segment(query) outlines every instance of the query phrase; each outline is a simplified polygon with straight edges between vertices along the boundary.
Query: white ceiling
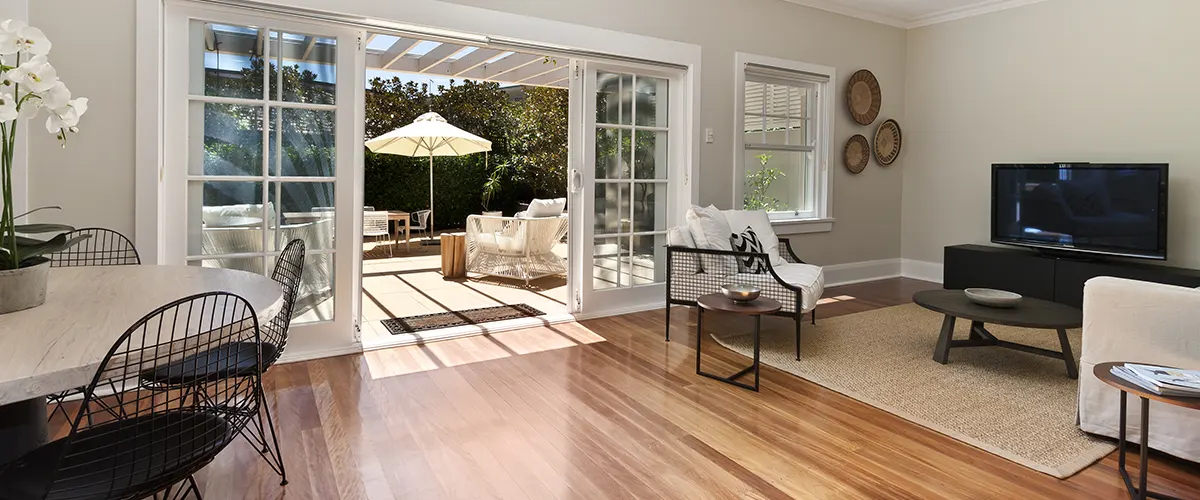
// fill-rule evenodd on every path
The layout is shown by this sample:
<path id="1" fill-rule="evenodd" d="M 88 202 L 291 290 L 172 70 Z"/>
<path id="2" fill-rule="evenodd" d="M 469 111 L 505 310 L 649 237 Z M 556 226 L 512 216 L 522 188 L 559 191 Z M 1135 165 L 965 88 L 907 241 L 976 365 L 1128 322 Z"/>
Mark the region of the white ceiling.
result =
<path id="1" fill-rule="evenodd" d="M 1040 2 L 1046 0 L 785 0 L 794 3 L 890 25 L 907 28 L 912 28 L 949 21 Z"/>

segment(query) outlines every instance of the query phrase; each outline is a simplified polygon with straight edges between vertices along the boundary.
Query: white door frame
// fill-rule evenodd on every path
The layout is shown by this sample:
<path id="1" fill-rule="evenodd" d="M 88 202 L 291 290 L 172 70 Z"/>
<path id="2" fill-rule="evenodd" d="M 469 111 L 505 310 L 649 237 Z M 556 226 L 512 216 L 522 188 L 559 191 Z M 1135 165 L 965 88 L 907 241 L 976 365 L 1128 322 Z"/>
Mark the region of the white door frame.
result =
<path id="1" fill-rule="evenodd" d="M 688 102 L 681 111 L 685 117 L 681 125 L 685 139 L 686 171 L 678 185 L 681 202 L 687 204 L 697 200 L 701 145 L 700 104 L 701 48 L 697 45 L 433 0 L 411 0 L 404 2 L 381 3 L 372 1 L 308 0 L 288 0 L 287 5 L 315 12 L 334 12 L 357 19 L 382 31 L 407 28 L 426 32 L 484 33 L 517 41 L 526 41 L 530 33 L 537 33 L 537 39 L 531 45 L 558 49 L 546 51 L 569 55 L 573 53 L 607 54 L 673 64 L 688 68 L 681 86 L 686 93 Z M 145 263 L 164 263 L 166 225 L 173 223 L 165 216 L 162 208 L 168 197 L 164 181 L 164 126 L 166 60 L 164 54 L 164 27 L 166 4 L 200 4 L 189 0 L 136 0 L 137 63 L 136 68 L 136 212 L 135 242 L 144 252 Z M 354 204 L 362 205 L 363 171 L 355 168 Z M 351 301 L 356 312 L 361 310 L 360 294 L 353 293 L 341 302 Z M 356 120 L 356 134 L 362 138 L 364 121 L 360 115 Z M 265 0 L 261 3 L 285 6 L 283 0 Z M 645 305 L 646 309 L 663 306 L 661 296 L 656 303 Z M 678 225 L 684 211 L 677 209 L 672 212 L 680 219 L 671 222 Z M 208 4 L 209 9 L 242 10 Z M 361 288 L 361 273 L 355 273 L 357 288 Z M 355 214 L 355 225 L 361 226 L 361 214 Z M 361 255 L 353 266 L 361 268 Z M 314 353 L 313 357 L 340 353 Z M 354 160 L 361 165 L 360 151 Z M 357 109 L 364 109 L 360 98 Z"/>

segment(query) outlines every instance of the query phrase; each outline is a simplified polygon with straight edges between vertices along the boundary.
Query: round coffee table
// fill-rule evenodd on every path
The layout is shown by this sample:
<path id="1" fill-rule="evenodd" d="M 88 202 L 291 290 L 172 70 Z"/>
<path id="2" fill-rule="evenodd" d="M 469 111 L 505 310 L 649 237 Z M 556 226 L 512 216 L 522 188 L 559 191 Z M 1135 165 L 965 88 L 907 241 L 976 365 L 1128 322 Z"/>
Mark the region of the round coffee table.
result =
<path id="1" fill-rule="evenodd" d="M 1014 308 L 997 308 L 980 305 L 970 301 L 962 290 L 927 290 L 913 294 L 913 302 L 923 307 L 945 315 L 933 359 L 942 364 L 948 363 L 950 348 L 995 346 L 1064 360 L 1068 377 L 1075 380 L 1079 375 L 1065 329 L 1082 327 L 1082 311 L 1072 307 L 1048 301 L 1026 297 Z M 1057 330 L 1062 352 L 1057 352 L 998 339 L 985 328 L 986 323 L 1037 329 Z M 957 340 L 952 339 L 956 317 L 972 321 L 969 339 Z"/>
<path id="2" fill-rule="evenodd" d="M 775 300 L 763 297 L 747 302 L 736 302 L 719 293 L 715 293 L 702 296 L 697 300 L 698 306 L 697 321 L 696 374 L 758 392 L 759 388 L 760 356 L 760 337 L 761 315 L 778 312 L 782 307 L 781 303 Z M 724 377 L 708 373 L 701 370 L 701 359 L 703 335 L 703 318 L 705 310 L 753 316 L 754 320 L 753 339 L 753 364 L 729 376 Z M 753 385 L 741 382 L 736 379 L 751 373 L 755 374 Z"/>
<path id="3" fill-rule="evenodd" d="M 1118 470 L 1127 488 L 1130 498 L 1138 499 L 1155 498 L 1174 500 L 1180 500 L 1175 497 L 1147 490 L 1147 477 L 1148 447 L 1144 444 L 1148 442 L 1149 413 L 1149 401 L 1153 400 L 1170 405 L 1200 410 L 1200 398 L 1190 398 L 1166 396 L 1154 393 L 1114 375 L 1111 371 L 1114 366 L 1123 366 L 1125 362 L 1106 362 L 1095 365 L 1093 372 L 1096 378 L 1120 391 L 1120 416 Z M 1126 444 L 1127 398 L 1128 393 L 1139 397 L 1141 402 L 1140 421 L 1140 461 L 1138 486 L 1135 487 L 1126 468 Z"/>

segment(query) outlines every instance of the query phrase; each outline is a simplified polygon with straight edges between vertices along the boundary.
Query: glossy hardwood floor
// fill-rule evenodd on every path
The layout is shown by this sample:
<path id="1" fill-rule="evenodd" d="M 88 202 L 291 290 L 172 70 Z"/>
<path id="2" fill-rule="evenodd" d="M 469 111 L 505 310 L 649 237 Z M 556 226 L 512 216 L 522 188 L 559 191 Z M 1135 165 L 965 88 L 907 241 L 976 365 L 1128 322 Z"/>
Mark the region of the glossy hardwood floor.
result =
<path id="1" fill-rule="evenodd" d="M 199 475 L 201 485 L 208 499 L 575 498 L 830 498 L 932 499 L 1035 498 L 1126 499 L 1117 471 L 1115 454 L 1064 481 L 1030 470 L 764 365 L 761 394 L 739 389 L 694 375 L 693 315 L 683 308 L 673 310 L 672 342 L 664 342 L 662 310 L 274 367 L 265 379 L 281 434 L 291 485 L 280 488 L 276 477 L 243 442 L 229 449 Z M 818 319 L 909 302 L 912 292 L 936 286 L 904 278 L 828 289 Z M 1155 455 L 1151 462 L 1151 488 L 1186 498 L 1200 498 L 1200 466 Z M 705 351 L 718 369 L 745 363 L 745 359 L 708 342 Z"/>

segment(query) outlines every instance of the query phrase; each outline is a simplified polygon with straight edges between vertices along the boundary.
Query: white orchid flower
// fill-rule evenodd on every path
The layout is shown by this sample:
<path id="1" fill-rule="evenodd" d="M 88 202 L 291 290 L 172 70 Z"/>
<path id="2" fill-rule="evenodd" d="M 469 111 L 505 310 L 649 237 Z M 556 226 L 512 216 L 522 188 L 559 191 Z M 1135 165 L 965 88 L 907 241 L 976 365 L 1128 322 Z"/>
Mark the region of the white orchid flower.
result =
<path id="1" fill-rule="evenodd" d="M 45 55 L 49 53 L 52 45 L 40 29 L 27 26 L 23 22 L 11 19 L 0 23 L 0 54 L 6 55 L 24 52 L 36 55 Z"/>
<path id="2" fill-rule="evenodd" d="M 39 94 L 49 90 L 59 83 L 55 69 L 48 61 L 44 55 L 37 55 L 7 73 L 7 78 L 28 91 Z"/>
<path id="3" fill-rule="evenodd" d="M 60 140 L 65 141 L 67 132 L 73 133 L 78 132 L 77 126 L 81 117 L 88 109 L 88 98 L 79 98 L 69 102 L 67 105 L 57 109 L 52 109 L 46 123 L 46 127 L 48 132 L 59 135 Z"/>
<path id="4" fill-rule="evenodd" d="M 63 82 L 59 81 L 55 86 L 44 92 L 39 93 L 27 103 L 32 102 L 32 99 L 40 99 L 41 105 L 52 110 L 61 108 L 70 104 L 71 94 Z"/>
<path id="5" fill-rule="evenodd" d="M 11 93 L 0 94 L 0 122 L 8 122 L 18 118 L 17 102 Z"/>

